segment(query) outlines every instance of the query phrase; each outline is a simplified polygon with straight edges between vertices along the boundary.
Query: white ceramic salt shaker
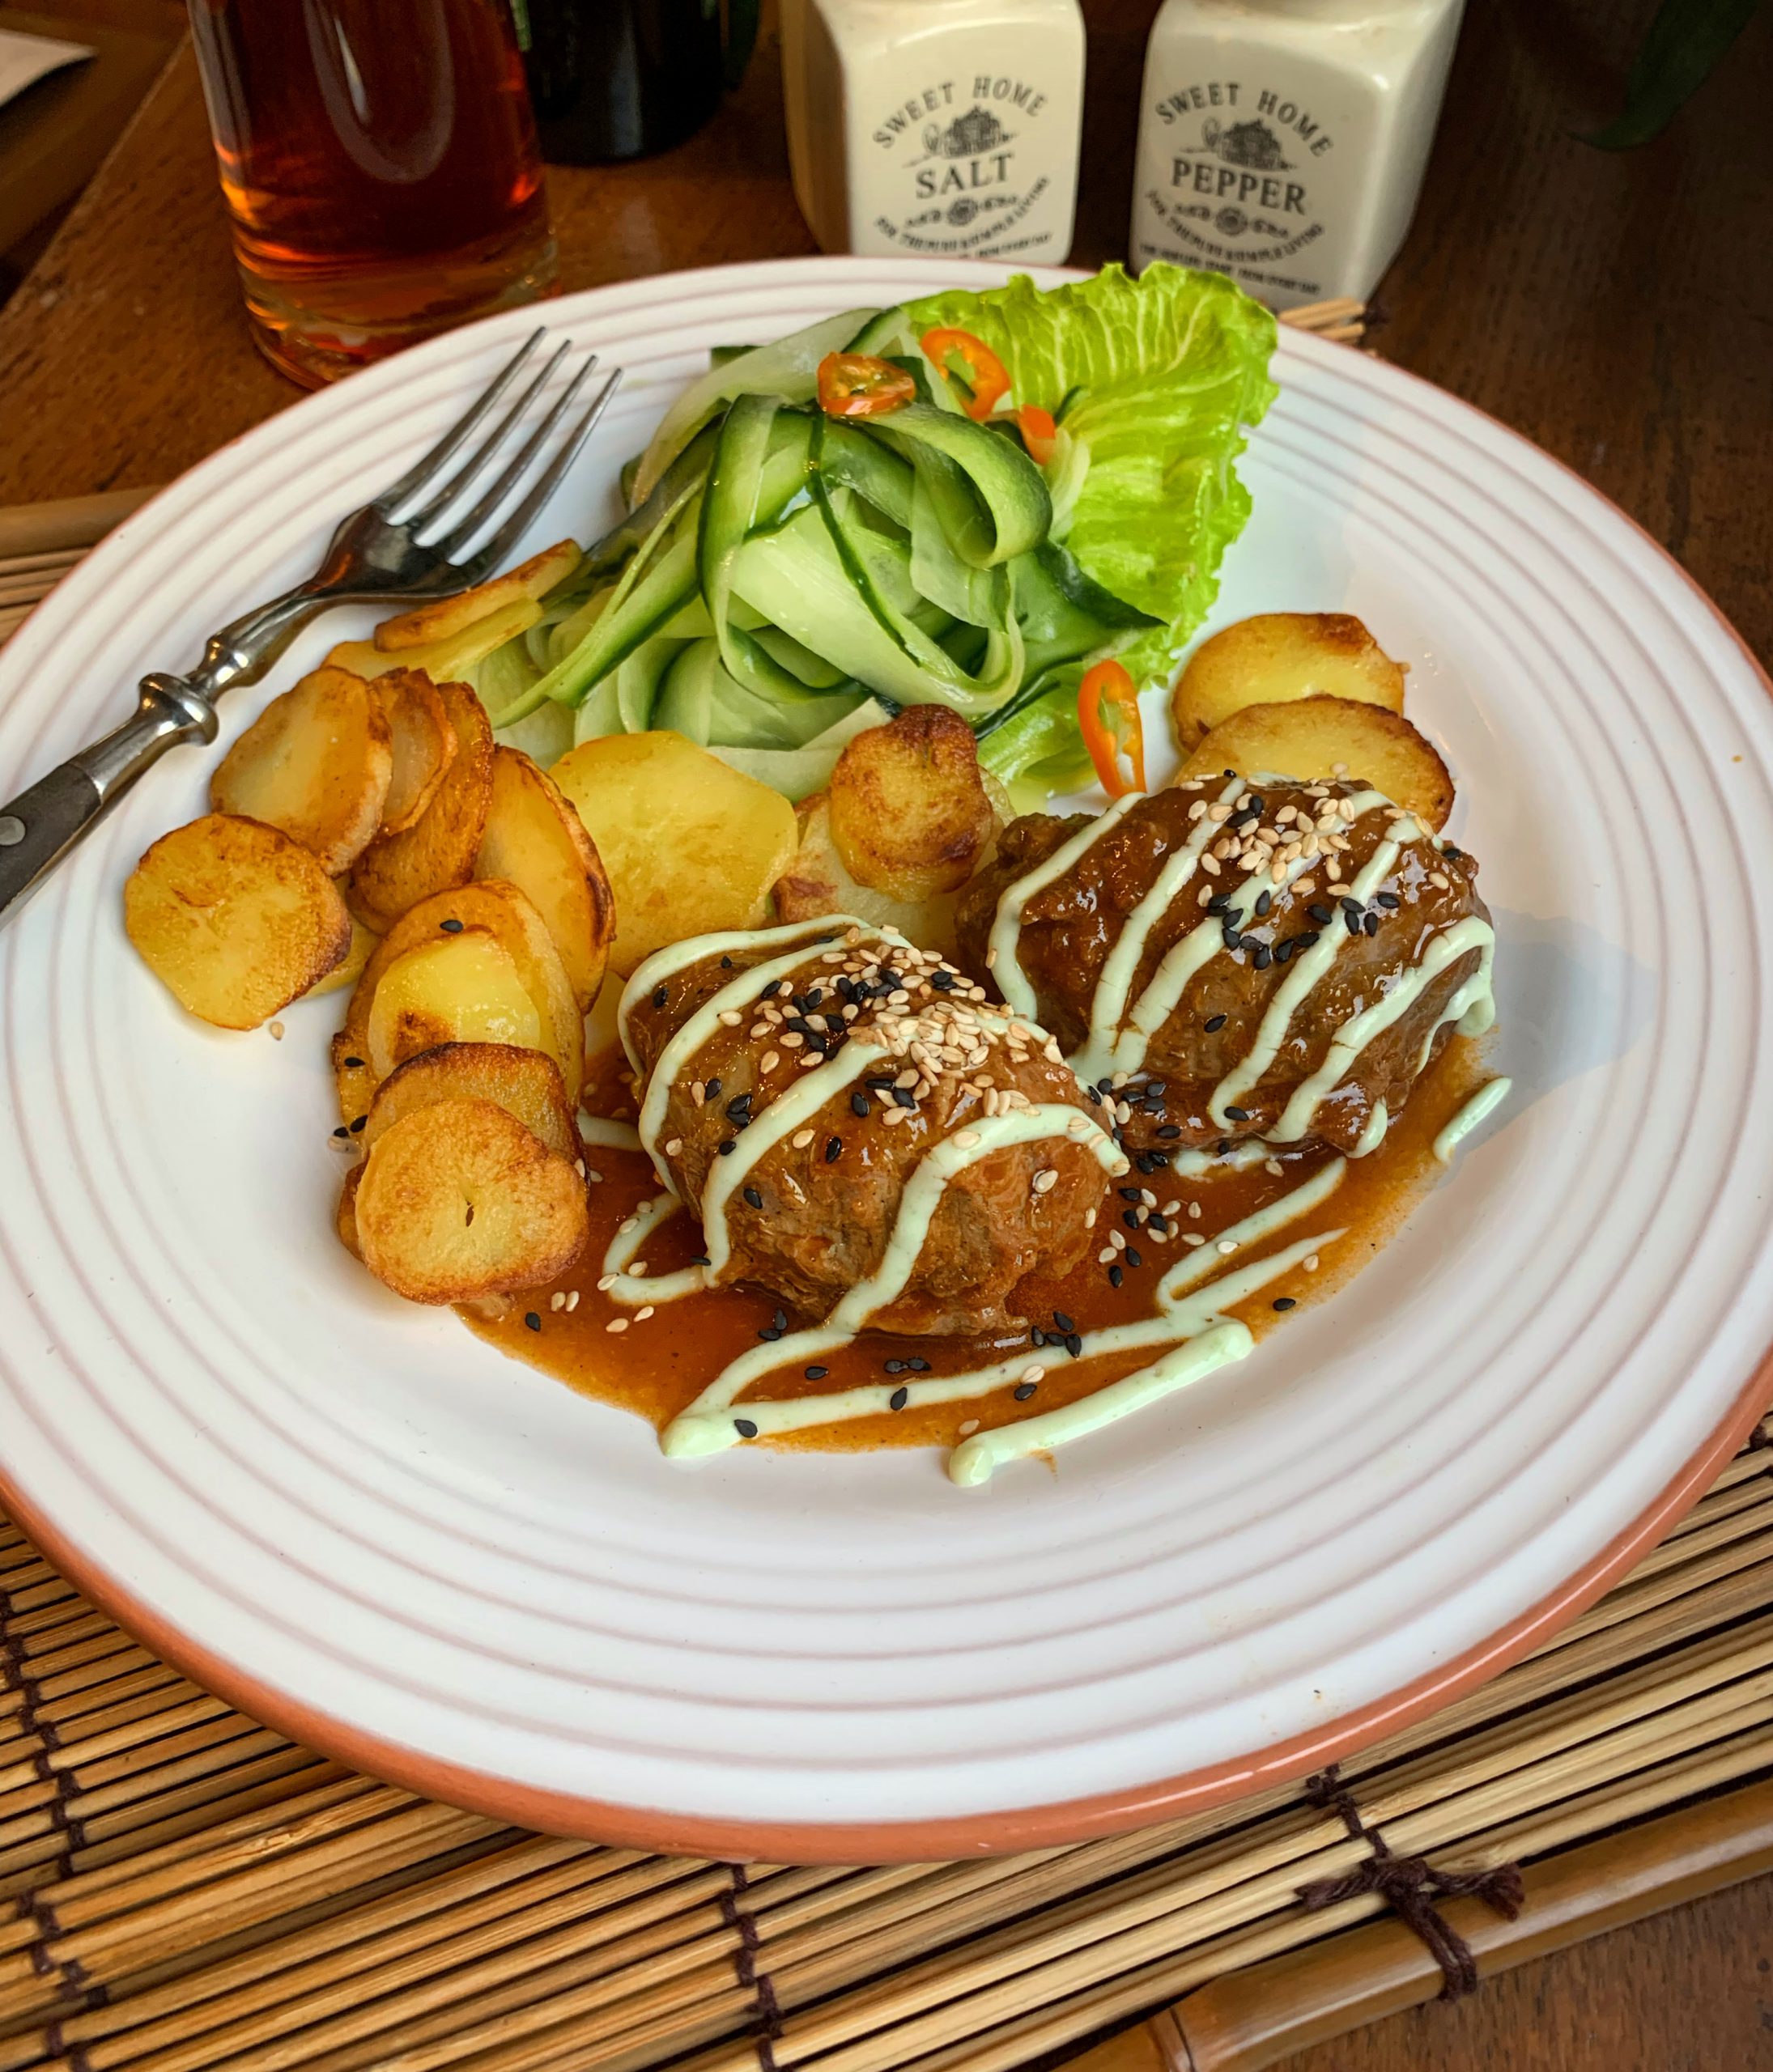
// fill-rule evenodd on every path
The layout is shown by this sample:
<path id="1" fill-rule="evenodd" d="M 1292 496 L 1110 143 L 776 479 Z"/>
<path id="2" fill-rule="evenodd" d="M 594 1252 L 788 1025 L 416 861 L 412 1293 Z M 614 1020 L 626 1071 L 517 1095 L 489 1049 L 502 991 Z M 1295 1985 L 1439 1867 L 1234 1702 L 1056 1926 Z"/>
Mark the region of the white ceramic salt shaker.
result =
<path id="1" fill-rule="evenodd" d="M 1134 270 L 1158 258 L 1222 271 L 1277 309 L 1346 295 L 1365 300 L 1401 245 L 1416 205 L 1457 32 L 1464 0 L 1166 0 L 1150 33 L 1142 99 L 1130 257 Z"/>
<path id="2" fill-rule="evenodd" d="M 784 0 L 782 23 L 784 80 L 791 168 L 797 203 L 825 251 L 955 258 L 995 256 L 1026 264 L 1062 262 L 1072 242 L 1081 134 L 1085 35 L 1078 0 Z"/>

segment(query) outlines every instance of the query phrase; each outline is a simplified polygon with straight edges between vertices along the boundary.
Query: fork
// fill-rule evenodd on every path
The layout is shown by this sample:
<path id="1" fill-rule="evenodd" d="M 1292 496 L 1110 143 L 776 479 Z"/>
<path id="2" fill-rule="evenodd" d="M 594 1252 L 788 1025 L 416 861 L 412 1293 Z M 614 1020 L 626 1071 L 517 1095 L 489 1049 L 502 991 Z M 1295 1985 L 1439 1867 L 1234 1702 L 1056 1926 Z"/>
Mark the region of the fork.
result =
<path id="1" fill-rule="evenodd" d="M 175 745 L 215 741 L 219 728 L 215 699 L 231 686 L 257 680 L 310 620 L 337 605 L 444 596 L 469 588 L 492 571 L 542 512 L 594 428 L 620 380 L 619 368 L 606 378 L 570 430 L 559 430 L 598 361 L 591 353 L 534 429 L 501 467 L 500 451 L 572 349 L 570 339 L 559 346 L 468 452 L 531 362 L 545 332 L 534 331 L 469 409 L 410 469 L 340 523 L 314 572 L 297 587 L 226 626 L 206 641 L 202 661 L 185 677 L 157 671 L 141 679 L 136 712 L 0 809 L 0 926 L 4 924 L 108 808 Z M 515 507 L 501 517 L 504 507 L 544 459 L 545 464 Z"/>

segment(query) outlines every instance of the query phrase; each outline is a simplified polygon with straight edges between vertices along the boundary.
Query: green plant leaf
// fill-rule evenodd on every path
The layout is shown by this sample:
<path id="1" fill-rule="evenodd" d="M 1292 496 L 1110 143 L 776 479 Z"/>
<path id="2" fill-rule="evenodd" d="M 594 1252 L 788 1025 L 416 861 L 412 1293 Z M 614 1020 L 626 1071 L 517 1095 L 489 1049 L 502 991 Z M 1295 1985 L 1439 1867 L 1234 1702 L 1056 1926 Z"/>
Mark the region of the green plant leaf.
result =
<path id="1" fill-rule="evenodd" d="M 1624 108 L 1611 123 L 1582 141 L 1608 151 L 1629 149 L 1659 136 L 1686 100 L 1703 84 L 1757 11 L 1760 0 L 1664 0 L 1638 51 L 1629 77 Z"/>

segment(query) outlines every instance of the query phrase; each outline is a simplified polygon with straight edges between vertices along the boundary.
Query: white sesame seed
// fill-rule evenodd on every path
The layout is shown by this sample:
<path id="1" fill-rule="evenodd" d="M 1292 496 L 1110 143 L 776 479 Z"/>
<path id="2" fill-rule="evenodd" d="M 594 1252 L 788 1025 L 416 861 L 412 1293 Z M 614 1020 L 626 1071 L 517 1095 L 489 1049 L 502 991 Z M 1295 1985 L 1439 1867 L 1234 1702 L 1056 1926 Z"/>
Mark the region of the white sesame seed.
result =
<path id="1" fill-rule="evenodd" d="M 1207 1242 L 1201 1234 L 1193 1233 L 1184 1233 L 1183 1236 L 1183 1242 L 1192 1247 L 1200 1247 Z"/>
<path id="2" fill-rule="evenodd" d="M 599 1184 L 602 1182 L 604 1176 L 599 1170 L 586 1167 L 584 1176 L 589 1183 Z"/>
<path id="3" fill-rule="evenodd" d="M 1196 1200 L 1188 1204 L 1188 1214 L 1191 1219 L 1198 1220 L 1202 1216 L 1201 1205 Z"/>
<path id="4" fill-rule="evenodd" d="M 619 1276 L 614 1273 L 606 1273 L 599 1278 L 596 1284 L 598 1293 L 606 1292 L 614 1285 Z"/>
<path id="5" fill-rule="evenodd" d="M 667 1141 L 664 1148 L 667 1156 L 674 1157 L 680 1153 L 682 1149 L 682 1140 L 679 1138 L 674 1138 Z"/>
<path id="6" fill-rule="evenodd" d="M 551 1296 L 549 1306 L 551 1312 L 558 1312 L 564 1308 L 566 1299 L 566 1294 L 561 1291 L 556 1291 Z"/>
<path id="7" fill-rule="evenodd" d="M 1113 1246 L 1106 1246 L 1098 1254 L 1098 1264 L 1107 1265 L 1112 1263 L 1116 1256 Z"/>
<path id="8" fill-rule="evenodd" d="M 606 1332 L 613 1335 L 624 1331 L 628 1328 L 629 1318 L 619 1317 L 608 1321 L 606 1326 Z"/>
<path id="9" fill-rule="evenodd" d="M 728 1009 L 721 1012 L 718 1018 L 724 1025 L 733 1027 L 738 1026 L 743 1018 L 737 1010 Z"/>
<path id="10" fill-rule="evenodd" d="M 782 1036 L 780 1040 L 783 1047 L 790 1050 L 797 1048 L 803 1045 L 805 1039 L 802 1034 L 798 1032 L 789 1032 Z"/>
<path id="11" fill-rule="evenodd" d="M 1094 1229 L 1098 1219 L 1098 1212 L 1094 1208 L 1086 1212 L 1084 1219 L 1085 1227 L 1088 1229 Z"/>
<path id="12" fill-rule="evenodd" d="M 1045 1369 L 1040 1363 L 1031 1365 L 1023 1370 L 1020 1378 L 1022 1383 L 1038 1382 L 1043 1377 Z"/>
<path id="13" fill-rule="evenodd" d="M 618 1227 L 619 1234 L 624 1233 L 631 1231 L 637 1226 L 639 1218 L 631 1215 L 622 1221 Z"/>
<path id="14" fill-rule="evenodd" d="M 1221 1255 L 1228 1255 L 1236 1251 L 1238 1246 L 1236 1242 L 1227 1238 L 1224 1238 L 1218 1241 L 1216 1249 Z"/>
<path id="15" fill-rule="evenodd" d="M 1264 1170 L 1273 1177 L 1282 1177 L 1283 1169 L 1278 1160 L 1271 1158 L 1265 1161 Z"/>
<path id="16" fill-rule="evenodd" d="M 970 1418 L 963 1421 L 958 1429 L 960 1436 L 965 1437 L 970 1436 L 980 1429 L 980 1420 L 976 1418 Z"/>
<path id="17" fill-rule="evenodd" d="M 1055 1169 L 1047 1168 L 1035 1174 L 1032 1185 L 1035 1191 L 1043 1195 L 1051 1191 L 1058 1184 L 1059 1174 Z"/>
<path id="18" fill-rule="evenodd" d="M 774 1070 L 780 1063 L 780 1052 L 773 1049 L 764 1054 L 759 1061 L 759 1070 L 760 1074 L 764 1074 Z"/>
<path id="19" fill-rule="evenodd" d="M 1178 1213 L 1181 1207 L 1180 1200 L 1173 1199 L 1163 1204 L 1162 1213 L 1167 1217 L 1171 1216 Z"/>
<path id="20" fill-rule="evenodd" d="M 575 1289 L 569 1293 L 565 1306 L 566 1311 L 570 1314 L 576 1310 L 580 1301 L 580 1291 Z"/>
<path id="21" fill-rule="evenodd" d="M 1320 1262 L 1319 1255 L 1313 1254 L 1307 1258 L 1303 1263 L 1304 1269 L 1308 1272 L 1314 1272 L 1318 1270 Z"/>
<path id="22" fill-rule="evenodd" d="M 285 1034 L 285 1026 L 281 1020 L 274 1019 L 268 1025 L 268 1033 L 274 1040 L 282 1041 Z"/>
<path id="23" fill-rule="evenodd" d="M 977 1145 L 980 1140 L 979 1135 L 975 1132 L 963 1129 L 955 1133 L 953 1140 L 959 1147 L 969 1149 Z"/>
<path id="24" fill-rule="evenodd" d="M 1118 1229 L 1112 1230 L 1109 1234 L 1109 1242 L 1116 1251 L 1124 1250 L 1127 1244 L 1127 1240 L 1123 1232 Z"/>
<path id="25" fill-rule="evenodd" d="M 814 1141 L 814 1132 L 809 1127 L 796 1132 L 790 1140 L 793 1148 L 801 1150 L 806 1148 Z"/>
<path id="26" fill-rule="evenodd" d="M 627 1269 L 629 1277 L 636 1278 L 644 1277 L 649 1270 L 648 1263 L 643 1259 L 636 1259 Z"/>
<path id="27" fill-rule="evenodd" d="M 635 1322 L 644 1321 L 655 1314 L 655 1306 L 650 1304 L 641 1306 L 636 1313 Z"/>
<path id="28" fill-rule="evenodd" d="M 1210 877 L 1216 877 L 1220 873 L 1220 864 L 1211 855 L 1203 855 L 1201 860 L 1202 869 Z"/>

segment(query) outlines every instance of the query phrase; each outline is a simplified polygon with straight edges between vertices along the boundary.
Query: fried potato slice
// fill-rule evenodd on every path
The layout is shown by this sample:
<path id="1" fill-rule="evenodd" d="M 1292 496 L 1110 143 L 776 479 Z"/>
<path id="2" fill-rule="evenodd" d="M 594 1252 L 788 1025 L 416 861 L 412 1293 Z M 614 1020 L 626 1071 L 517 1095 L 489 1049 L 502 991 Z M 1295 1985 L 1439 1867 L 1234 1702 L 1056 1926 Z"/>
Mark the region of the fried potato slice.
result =
<path id="1" fill-rule="evenodd" d="M 996 817 L 980 778 L 975 736 L 964 720 L 946 707 L 927 705 L 907 708 L 886 725 L 868 728 L 846 744 L 828 786 L 831 833 L 846 869 L 857 884 L 912 904 L 958 889 L 970 879 L 995 830 Z"/>
<path id="2" fill-rule="evenodd" d="M 491 936 L 512 958 L 538 1018 L 535 1046 L 546 1051 L 559 1068 L 569 1100 L 576 1100 L 583 1075 L 583 1021 L 562 961 L 541 915 L 517 886 L 505 881 L 489 879 L 435 895 L 406 914 L 373 953 L 348 1009 L 345 1034 L 356 1040 L 356 1055 L 368 1057 L 369 1014 L 382 979 L 398 961 L 413 950 L 474 928 Z"/>
<path id="3" fill-rule="evenodd" d="M 355 916 L 351 916 L 351 940 L 345 958 L 309 990 L 309 996 L 317 996 L 355 986 L 381 939 Z"/>
<path id="4" fill-rule="evenodd" d="M 614 893 L 617 928 L 610 961 L 623 977 L 662 946 L 707 931 L 758 926 L 764 917 L 770 890 L 788 866 L 797 847 L 794 810 L 780 793 L 736 771 L 675 732 L 657 731 L 610 736 L 586 741 L 562 759 L 550 774 L 577 811 L 595 844 Z"/>
<path id="5" fill-rule="evenodd" d="M 376 1091 L 362 1140 L 367 1153 L 400 1118 L 421 1106 L 451 1100 L 491 1100 L 508 1111 L 551 1150 L 572 1161 L 580 1158 L 582 1150 L 572 1109 L 555 1064 L 542 1051 L 497 1043 L 458 1041 L 412 1056 L 394 1071 Z"/>
<path id="6" fill-rule="evenodd" d="M 1388 656 L 1359 618 L 1340 614 L 1274 613 L 1256 615 L 1221 630 L 1202 643 L 1187 664 L 1172 692 L 1172 712 L 1179 746 L 1188 754 L 1207 732 L 1246 707 L 1324 695 L 1375 704 L 1401 715 L 1405 707 L 1405 667 Z"/>
<path id="7" fill-rule="evenodd" d="M 342 1127 L 355 1133 L 367 1115 L 377 1085 L 376 1076 L 368 1059 L 367 1003 L 364 1024 L 355 1029 L 349 1027 L 337 1033 L 331 1041 L 331 1056 Z"/>
<path id="8" fill-rule="evenodd" d="M 376 677 L 372 686 L 388 724 L 392 751 L 392 773 L 382 812 L 381 832 L 399 834 L 413 826 L 431 804 L 457 752 L 457 736 L 441 694 L 432 680 L 421 670 L 396 667 Z"/>
<path id="9" fill-rule="evenodd" d="M 550 1149 L 497 1102 L 475 1098 L 416 1107 L 389 1126 L 371 1152 L 355 1192 L 354 1218 L 364 1263 L 386 1285 L 410 1301 L 435 1304 L 463 1302 L 542 1284 L 567 1271 L 581 1254 L 589 1234 L 585 1186 L 569 1159 Z"/>
<path id="10" fill-rule="evenodd" d="M 1285 775 L 1307 781 L 1346 775 L 1370 784 L 1436 830 L 1445 823 L 1455 797 L 1453 782 L 1437 751 L 1406 719 L 1380 706 L 1324 696 L 1246 707 L 1208 733 L 1183 766 L 1176 782 L 1229 769 L 1246 775 Z"/>
<path id="11" fill-rule="evenodd" d="M 462 679 L 496 649 L 525 631 L 543 617 L 543 606 L 534 600 L 520 597 L 448 638 L 385 653 L 371 639 L 338 643 L 329 654 L 327 662 L 372 680 L 395 668 L 405 667 L 424 672 L 436 684 Z"/>
<path id="12" fill-rule="evenodd" d="M 360 1261 L 363 1255 L 356 1229 L 355 1207 L 356 1193 L 362 1178 L 363 1166 L 359 1165 L 351 1168 L 346 1174 L 335 1213 L 335 1229 L 341 1242 L 347 1251 Z"/>
<path id="13" fill-rule="evenodd" d="M 373 635 L 375 646 L 384 653 L 396 653 L 451 639 L 500 609 L 522 600 L 538 601 L 576 569 L 581 555 L 575 541 L 567 539 L 555 543 L 511 571 L 453 596 L 431 601 L 382 622 Z"/>
<path id="14" fill-rule="evenodd" d="M 351 919 L 331 880 L 312 852 L 280 830 L 249 818 L 211 813 L 161 837 L 146 852 L 124 888 L 126 932 L 148 966 L 189 1012 L 218 1026 L 240 1030 L 256 1027 L 300 996 L 347 956 L 351 940 Z"/>
<path id="15" fill-rule="evenodd" d="M 813 919 L 827 914 L 844 913 L 878 926 L 895 928 L 921 948 L 937 949 L 946 957 L 955 954 L 956 894 L 942 892 L 921 902 L 907 902 L 858 884 L 848 872 L 832 834 L 830 797 L 823 792 L 803 800 L 798 810 L 800 843 L 793 860 L 773 890 L 777 917 L 783 923 Z"/>
<path id="16" fill-rule="evenodd" d="M 395 959 L 382 974 L 371 1004 L 368 1024 L 368 1061 L 380 1085 L 408 1059 L 449 1042 L 495 1042 L 539 1050 L 542 1035 L 541 1019 L 510 952 L 490 932 L 476 928 L 430 941 Z"/>
<path id="17" fill-rule="evenodd" d="M 351 894 L 354 908 L 370 927 L 385 932 L 401 916 L 423 899 L 468 882 L 485 827 L 491 798 L 493 741 L 488 718 L 476 694 L 466 685 L 444 682 L 438 687 L 457 746 L 428 805 L 408 829 L 379 834 L 358 859 L 351 874 Z"/>
<path id="18" fill-rule="evenodd" d="M 494 751 L 491 808 L 475 868 L 476 877 L 506 880 L 517 885 L 542 915 L 559 952 L 581 1013 L 588 1011 L 602 984 L 615 932 L 615 904 L 607 875 L 585 823 L 555 783 L 526 755 L 500 744 Z"/>
<path id="19" fill-rule="evenodd" d="M 329 877 L 348 868 L 369 843 L 380 826 L 393 768 L 389 726 L 379 702 L 363 679 L 340 669 L 321 667 L 271 703 L 225 755 L 212 776 L 210 800 L 215 812 L 256 819 L 278 829 L 313 853 Z"/>

